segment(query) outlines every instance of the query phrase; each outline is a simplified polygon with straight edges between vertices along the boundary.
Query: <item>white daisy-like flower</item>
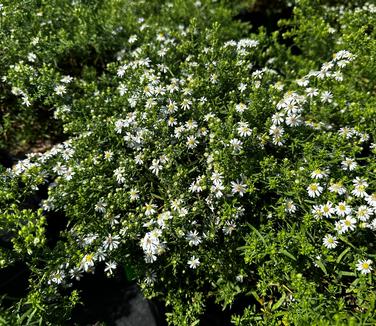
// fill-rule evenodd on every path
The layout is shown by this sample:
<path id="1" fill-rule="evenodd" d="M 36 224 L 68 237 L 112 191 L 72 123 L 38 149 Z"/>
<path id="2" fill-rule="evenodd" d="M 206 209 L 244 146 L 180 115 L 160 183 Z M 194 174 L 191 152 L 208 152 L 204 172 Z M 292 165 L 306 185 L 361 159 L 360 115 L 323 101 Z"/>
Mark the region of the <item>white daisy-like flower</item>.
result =
<path id="1" fill-rule="evenodd" d="M 373 193 L 365 197 L 366 202 L 375 209 L 376 207 L 376 192 L 374 193 Z"/>
<path id="2" fill-rule="evenodd" d="M 190 231 L 188 232 L 186 236 L 186 240 L 187 240 L 190 246 L 196 246 L 200 244 L 201 242 L 201 238 L 196 230 L 192 231 L 194 232 Z"/>
<path id="3" fill-rule="evenodd" d="M 162 169 L 162 165 L 160 163 L 159 159 L 153 159 L 152 164 L 149 168 L 154 174 L 158 176 L 159 173 Z"/>
<path id="4" fill-rule="evenodd" d="M 341 182 L 336 182 L 338 183 L 332 183 L 329 188 L 328 188 L 330 192 L 339 194 L 340 195 L 341 195 L 346 193 L 346 189 L 345 188 Z"/>
<path id="5" fill-rule="evenodd" d="M 280 112 L 276 112 L 278 113 L 273 114 L 272 119 L 273 125 L 277 125 L 277 126 L 284 122 L 284 113 Z"/>
<path id="6" fill-rule="evenodd" d="M 297 114 L 291 114 L 287 116 L 286 120 L 286 124 L 291 127 L 295 127 L 301 125 L 302 123 L 301 116 Z"/>
<path id="7" fill-rule="evenodd" d="M 243 142 L 236 138 L 234 138 L 230 140 L 230 144 L 233 148 L 236 151 L 240 151 L 242 148 Z"/>
<path id="8" fill-rule="evenodd" d="M 248 109 L 247 105 L 244 104 L 244 103 L 240 103 L 235 106 L 235 110 L 240 113 L 242 113 L 246 110 Z"/>
<path id="9" fill-rule="evenodd" d="M 323 216 L 326 217 L 330 217 L 334 214 L 335 210 L 332 206 L 333 204 L 329 201 L 325 204 L 320 206 L 322 213 L 323 211 Z"/>
<path id="10" fill-rule="evenodd" d="M 200 265 L 200 263 L 199 258 L 197 258 L 194 256 L 192 256 L 190 260 L 187 261 L 189 262 L 187 262 L 190 268 L 195 269 Z"/>
<path id="11" fill-rule="evenodd" d="M 352 211 L 350 206 L 345 203 L 347 202 L 339 202 L 335 208 L 335 211 L 338 216 L 343 217 L 346 215 L 347 215 L 351 214 L 351 210 Z"/>
<path id="12" fill-rule="evenodd" d="M 327 234 L 323 239 L 323 243 L 325 247 L 329 249 L 333 249 L 337 247 L 338 243 L 337 239 L 336 237 L 329 234 Z"/>
<path id="13" fill-rule="evenodd" d="M 104 250 L 106 251 L 107 250 L 111 251 L 117 248 L 119 248 L 118 247 L 120 243 L 120 236 L 118 235 L 113 236 L 110 234 L 108 234 L 108 235 L 105 240 L 104 240 L 102 245 Z"/>
<path id="14" fill-rule="evenodd" d="M 105 265 L 106 265 L 104 269 L 104 270 L 107 274 L 108 275 L 112 275 L 114 270 L 117 268 L 117 264 L 113 261 L 109 261 L 111 262 L 106 262 Z"/>
<path id="15" fill-rule="evenodd" d="M 332 93 L 328 91 L 325 91 L 322 93 L 320 98 L 322 103 L 331 103 L 333 100 L 333 95 Z"/>
<path id="16" fill-rule="evenodd" d="M 345 219 L 340 221 L 341 222 L 344 229 L 346 231 L 350 230 L 351 231 L 355 230 L 356 226 L 356 219 L 350 216 L 347 216 Z"/>
<path id="17" fill-rule="evenodd" d="M 105 151 L 104 154 L 104 159 L 108 161 L 111 161 L 113 156 L 113 152 L 111 151 Z"/>
<path id="18" fill-rule="evenodd" d="M 189 149 L 193 149 L 193 148 L 197 147 L 198 142 L 197 141 L 195 136 L 191 135 L 187 137 L 187 139 L 186 144 Z"/>
<path id="19" fill-rule="evenodd" d="M 340 235 L 346 232 L 347 231 L 344 227 L 342 222 L 340 221 L 336 221 L 335 224 L 335 229 L 339 235 Z"/>
<path id="20" fill-rule="evenodd" d="M 355 161 L 354 159 L 349 158 L 345 158 L 345 160 L 341 162 L 342 169 L 344 170 L 353 171 L 358 165 Z"/>
<path id="21" fill-rule="evenodd" d="M 55 93 L 60 96 L 64 95 L 66 92 L 66 86 L 64 85 L 57 85 L 54 89 Z"/>
<path id="22" fill-rule="evenodd" d="M 211 182 L 212 180 L 214 184 L 222 183 L 223 177 L 222 173 L 220 172 L 214 171 L 210 178 Z"/>
<path id="23" fill-rule="evenodd" d="M 99 200 L 95 206 L 95 211 L 102 213 L 105 213 L 106 211 L 107 203 L 104 202 L 102 198 L 101 200 Z"/>
<path id="24" fill-rule="evenodd" d="M 311 183 L 307 188 L 308 193 L 309 197 L 315 198 L 316 197 L 320 196 L 323 190 L 323 187 L 319 185 L 321 184 L 315 183 Z"/>
<path id="25" fill-rule="evenodd" d="M 86 272 L 90 270 L 94 265 L 94 264 L 96 257 L 93 253 L 89 253 L 84 256 L 81 262 L 81 269 L 82 269 Z"/>
<path id="26" fill-rule="evenodd" d="M 317 179 L 321 179 L 326 177 L 328 176 L 328 172 L 327 170 L 315 169 L 311 174 L 311 178 Z"/>
<path id="27" fill-rule="evenodd" d="M 365 205 L 360 205 L 362 206 L 359 206 L 356 212 L 356 216 L 359 220 L 364 222 L 369 220 L 367 219 L 369 219 L 372 214 L 373 216 L 373 210 Z"/>
<path id="28" fill-rule="evenodd" d="M 373 262 L 372 261 L 368 259 L 369 260 L 359 260 L 356 266 L 357 270 L 361 272 L 362 274 L 366 274 L 370 273 L 373 269 L 371 266 Z"/>
<path id="29" fill-rule="evenodd" d="M 245 184 L 238 181 L 232 181 L 231 183 L 232 189 L 232 193 L 234 194 L 238 193 L 242 198 L 246 191 L 248 186 Z"/>
<path id="30" fill-rule="evenodd" d="M 129 197 L 131 201 L 134 201 L 140 198 L 139 193 L 139 192 L 136 188 L 132 188 L 129 192 Z"/>
<path id="31" fill-rule="evenodd" d="M 240 122 L 238 123 L 239 127 L 237 129 L 238 132 L 241 137 L 246 137 L 251 135 L 252 134 L 252 130 L 249 128 L 249 124 L 245 122 Z"/>
<path id="32" fill-rule="evenodd" d="M 282 127 L 274 125 L 272 125 L 269 130 L 269 134 L 276 138 L 281 138 L 284 133 L 284 129 Z"/>
<path id="33" fill-rule="evenodd" d="M 148 216 L 155 214 L 156 212 L 157 205 L 151 203 L 147 203 L 147 205 L 146 203 L 144 207 L 145 209 L 145 215 Z"/>
<path id="34" fill-rule="evenodd" d="M 312 215 L 317 219 L 322 219 L 323 217 L 323 213 L 320 206 L 318 205 L 313 205 L 312 209 L 311 210 Z"/>
<path id="35" fill-rule="evenodd" d="M 309 88 L 306 89 L 306 92 L 307 96 L 312 98 L 313 97 L 317 96 L 319 94 L 318 89 L 309 87 Z"/>
<path id="36" fill-rule="evenodd" d="M 225 235 L 231 235 L 234 230 L 235 232 L 236 226 L 236 225 L 235 221 L 231 220 L 232 221 L 226 221 L 224 226 L 223 226 L 222 230 Z"/>
<path id="37" fill-rule="evenodd" d="M 295 213 L 297 209 L 296 205 L 295 204 L 291 199 L 287 199 L 285 202 L 285 211 L 289 213 Z"/>

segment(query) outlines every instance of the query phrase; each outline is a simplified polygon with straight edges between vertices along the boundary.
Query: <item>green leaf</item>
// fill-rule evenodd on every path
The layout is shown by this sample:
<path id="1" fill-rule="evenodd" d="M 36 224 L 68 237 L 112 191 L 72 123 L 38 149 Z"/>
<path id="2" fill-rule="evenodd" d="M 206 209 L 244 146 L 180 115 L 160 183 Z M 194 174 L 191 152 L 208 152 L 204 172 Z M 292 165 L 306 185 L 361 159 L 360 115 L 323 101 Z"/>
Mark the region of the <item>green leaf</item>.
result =
<path id="1" fill-rule="evenodd" d="M 351 249 L 352 248 L 348 247 L 346 249 L 342 251 L 342 252 L 338 257 L 336 261 L 337 264 L 339 264 L 342 259 Z"/>
<path id="2" fill-rule="evenodd" d="M 282 254 L 283 254 L 288 257 L 295 261 L 297 260 L 295 256 L 294 256 L 289 252 L 286 250 L 284 249 L 279 252 Z"/>
<path id="3" fill-rule="evenodd" d="M 282 297 L 273 305 L 271 310 L 274 311 L 276 310 L 284 303 L 286 296 L 285 292 L 283 292 Z"/>
<path id="4" fill-rule="evenodd" d="M 349 276 L 356 277 L 356 273 L 355 272 L 341 271 L 338 273 L 340 277 L 345 276 Z"/>
<path id="5" fill-rule="evenodd" d="M 267 245 L 265 240 L 264 238 L 260 233 L 254 226 L 250 224 L 251 225 L 249 225 L 256 234 L 258 236 L 265 246 Z"/>
<path id="6" fill-rule="evenodd" d="M 321 260 L 319 260 L 315 261 L 315 262 L 320 269 L 324 272 L 325 275 L 328 275 L 325 265 L 323 264 Z"/>

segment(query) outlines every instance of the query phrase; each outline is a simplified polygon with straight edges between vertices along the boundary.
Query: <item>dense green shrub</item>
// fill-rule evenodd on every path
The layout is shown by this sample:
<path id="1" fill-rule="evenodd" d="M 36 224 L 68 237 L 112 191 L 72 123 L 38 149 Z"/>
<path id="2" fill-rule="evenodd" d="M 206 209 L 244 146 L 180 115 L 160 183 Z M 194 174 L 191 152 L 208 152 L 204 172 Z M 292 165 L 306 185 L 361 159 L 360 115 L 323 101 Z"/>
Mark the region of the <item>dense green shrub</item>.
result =
<path id="1" fill-rule="evenodd" d="M 131 266 L 145 295 L 162 299 L 168 308 L 167 321 L 175 325 L 193 325 L 198 323 L 208 301 L 213 300 L 224 307 L 231 307 L 238 298 L 247 298 L 249 305 L 242 314 L 232 316 L 235 325 L 299 325 L 366 324 L 375 322 L 374 247 L 376 223 L 375 214 L 375 68 L 375 7 L 369 4 L 344 7 L 327 7 L 311 1 L 298 1 L 292 20 L 281 22 L 284 31 L 268 35 L 262 30 L 249 36 L 244 25 L 232 20 L 235 10 L 228 3 L 212 1 L 136 2 L 109 1 L 109 6 L 97 4 L 100 18 L 91 16 L 91 5 L 76 1 L 74 5 L 89 10 L 69 15 L 59 31 L 64 34 L 55 40 L 71 40 L 67 44 L 48 41 L 50 52 L 36 65 L 18 61 L 6 71 L 6 81 L 17 97 L 24 98 L 26 89 L 30 101 L 53 108 L 54 117 L 62 124 L 67 140 L 42 154 L 32 154 L 1 175 L 0 183 L 1 227 L 13 248 L 1 247 L 1 268 L 19 261 L 26 262 L 31 270 L 29 294 L 4 312 L 4 321 L 22 324 L 27 317 L 29 322 L 58 324 L 69 319 L 70 310 L 80 299 L 74 285 L 84 274 L 100 269 L 110 276 L 121 266 Z M 93 43 L 102 69 L 93 64 L 82 64 L 82 71 L 69 77 L 52 57 L 85 57 Z M 67 217 L 68 225 L 61 233 L 56 245 L 49 244 L 46 229 L 50 213 L 56 211 Z M 27 207 L 27 201 L 37 190 L 48 186 L 48 196 L 38 209 Z M 68 32 L 78 26 L 83 29 L 94 18 L 91 33 Z M 126 22 L 117 11 L 120 7 L 129 13 Z M 289 46 L 290 41 L 302 54 L 295 54 Z M 123 27 L 118 35 L 112 33 L 120 23 Z M 56 29 L 47 28 L 55 38 Z"/>

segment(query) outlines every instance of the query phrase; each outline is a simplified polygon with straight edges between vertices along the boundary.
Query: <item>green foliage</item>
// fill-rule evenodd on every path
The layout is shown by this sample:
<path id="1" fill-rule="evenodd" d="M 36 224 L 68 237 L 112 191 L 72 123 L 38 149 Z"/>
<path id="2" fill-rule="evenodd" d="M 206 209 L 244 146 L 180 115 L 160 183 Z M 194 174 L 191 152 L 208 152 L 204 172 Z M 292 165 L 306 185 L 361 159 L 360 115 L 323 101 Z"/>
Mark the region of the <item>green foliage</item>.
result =
<path id="1" fill-rule="evenodd" d="M 0 182 L 0 224 L 8 246 L 0 249 L 1 268 L 22 260 L 31 271 L 28 295 L 13 302 L 11 308 L 3 309 L 3 320 L 13 324 L 54 324 L 66 321 L 80 297 L 72 284 L 86 273 L 104 270 L 110 278 L 117 268 L 124 268 L 130 279 L 136 278 L 145 295 L 162 299 L 167 307 L 167 321 L 174 325 L 198 325 L 209 301 L 230 309 L 238 299 L 248 299 L 249 307 L 231 319 L 235 325 L 366 325 L 375 323 L 374 246 L 376 224 L 375 65 L 375 5 L 352 3 L 348 7 L 301 0 L 295 6 L 293 18 L 280 22 L 281 30 L 268 35 L 263 28 L 249 35 L 248 26 L 233 19 L 235 12 L 244 6 L 243 1 L 47 1 L 11 2 L 4 4 L 2 21 L 8 33 L 1 42 L 6 47 L 3 70 L 5 84 L 2 95 L 11 105 L 7 106 L 3 130 L 9 130 L 17 117 L 11 110 L 33 111 L 50 110 L 67 140 L 42 153 L 29 155 L 13 167 L 2 172 Z M 68 218 L 67 227 L 60 233 L 56 244 L 49 244 L 46 229 L 51 212 L 59 212 Z M 43 187 L 49 189 L 40 209 L 28 208 L 28 200 Z M 300 50 L 297 55 L 289 43 Z"/>

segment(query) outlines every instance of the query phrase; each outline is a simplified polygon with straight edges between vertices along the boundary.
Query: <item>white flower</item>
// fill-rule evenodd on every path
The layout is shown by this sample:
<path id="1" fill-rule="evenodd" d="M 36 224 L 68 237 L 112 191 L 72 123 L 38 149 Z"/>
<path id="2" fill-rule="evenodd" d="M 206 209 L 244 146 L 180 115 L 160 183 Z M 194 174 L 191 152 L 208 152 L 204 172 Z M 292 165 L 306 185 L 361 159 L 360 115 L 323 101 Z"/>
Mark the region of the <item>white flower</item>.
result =
<path id="1" fill-rule="evenodd" d="M 324 188 L 317 183 L 311 183 L 307 188 L 308 193 L 309 197 L 315 198 L 316 197 L 320 196 Z"/>
<path id="2" fill-rule="evenodd" d="M 251 135 L 252 133 L 251 129 L 249 127 L 248 123 L 244 122 L 240 122 L 238 123 L 239 127 L 237 129 L 238 132 L 241 137 L 246 137 Z"/>
<path id="3" fill-rule="evenodd" d="M 347 170 L 352 171 L 356 168 L 358 164 L 356 163 L 354 159 L 349 158 L 345 158 L 345 160 L 341 162 L 342 168 L 343 170 Z"/>
<path id="4" fill-rule="evenodd" d="M 368 186 L 368 183 L 364 180 L 357 177 L 357 178 L 353 180 L 354 188 L 351 193 L 355 196 L 358 197 L 363 198 L 367 196 L 367 194 L 365 190 Z"/>
<path id="5" fill-rule="evenodd" d="M 114 170 L 114 175 L 116 179 L 119 184 L 125 183 L 125 177 L 124 175 L 125 171 L 124 167 L 120 167 Z"/>
<path id="6" fill-rule="evenodd" d="M 285 202 L 285 211 L 289 213 L 295 213 L 297 209 L 296 205 L 294 203 L 291 199 L 287 199 Z"/>
<path id="7" fill-rule="evenodd" d="M 330 185 L 329 190 L 331 192 L 336 193 L 340 195 L 344 194 L 346 193 L 346 189 L 343 186 L 341 182 L 336 182 L 338 183 L 334 183 Z"/>
<path id="8" fill-rule="evenodd" d="M 111 151 L 105 151 L 104 154 L 104 159 L 108 161 L 111 161 L 113 156 L 113 152 Z"/>
<path id="9" fill-rule="evenodd" d="M 246 90 L 247 86 L 247 84 L 241 83 L 240 83 L 238 87 L 238 90 L 242 93 Z"/>
<path id="10" fill-rule="evenodd" d="M 223 177 L 222 173 L 221 173 L 214 171 L 210 179 L 212 180 L 214 184 L 222 184 Z"/>
<path id="11" fill-rule="evenodd" d="M 236 138 L 234 138 L 230 140 L 230 144 L 233 148 L 235 151 L 239 151 L 243 148 L 242 147 L 243 142 Z"/>
<path id="12" fill-rule="evenodd" d="M 139 193 L 139 191 L 137 189 L 133 188 L 129 191 L 129 196 L 131 201 L 134 201 L 140 198 Z"/>
<path id="13" fill-rule="evenodd" d="M 145 209 L 145 215 L 148 216 L 152 215 L 157 212 L 156 211 L 157 205 L 149 203 L 147 205 L 146 203 L 144 207 Z"/>
<path id="14" fill-rule="evenodd" d="M 56 272 L 52 274 L 51 281 L 57 284 L 61 284 L 64 280 L 65 274 L 61 271 L 60 270 L 56 271 Z"/>
<path id="15" fill-rule="evenodd" d="M 329 234 L 327 234 L 323 239 L 323 243 L 325 247 L 329 249 L 333 249 L 337 247 L 338 242 L 336 237 Z"/>
<path id="16" fill-rule="evenodd" d="M 286 119 L 286 123 L 288 126 L 295 127 L 301 125 L 302 121 L 301 120 L 301 116 L 296 114 L 289 114 Z"/>
<path id="17" fill-rule="evenodd" d="M 61 96 L 65 94 L 66 93 L 66 89 L 65 85 L 59 85 L 55 87 L 54 90 L 57 95 Z"/>
<path id="18" fill-rule="evenodd" d="M 198 233 L 195 229 L 195 231 L 189 231 L 186 236 L 186 240 L 188 241 L 190 246 L 196 246 L 200 244 L 201 242 L 201 237 L 199 237 Z"/>
<path id="19" fill-rule="evenodd" d="M 225 225 L 223 226 L 222 230 L 225 235 L 231 235 L 232 233 L 236 228 L 236 223 L 232 220 L 230 221 L 226 221 Z"/>
<path id="20" fill-rule="evenodd" d="M 94 254 L 90 253 L 91 254 L 86 254 L 83 258 L 81 262 L 81 269 L 82 269 L 86 272 L 90 270 L 94 265 L 94 262 L 96 258 Z"/>
<path id="21" fill-rule="evenodd" d="M 327 91 L 324 91 L 321 95 L 321 102 L 326 103 L 331 103 L 332 101 L 333 96 L 331 92 Z"/>
<path id="22" fill-rule="evenodd" d="M 281 138 L 284 133 L 284 129 L 282 127 L 274 125 L 272 125 L 269 130 L 269 134 L 276 138 Z"/>
<path id="23" fill-rule="evenodd" d="M 162 168 L 162 165 L 160 165 L 160 161 L 157 159 L 153 159 L 152 164 L 149 168 L 154 174 L 158 176 L 159 172 Z"/>
<path id="24" fill-rule="evenodd" d="M 337 206 L 335 207 L 335 211 L 338 216 L 343 217 L 346 215 L 349 215 L 351 212 L 351 207 L 344 202 L 339 202 Z"/>
<path id="25" fill-rule="evenodd" d="M 372 265 L 372 261 L 370 260 L 359 260 L 356 267 L 358 268 L 356 269 L 362 273 L 363 274 L 367 274 L 369 273 L 374 269 L 370 266 Z"/>
<path id="26" fill-rule="evenodd" d="M 320 206 L 316 205 L 313 205 L 311 212 L 316 219 L 322 219 L 323 215 L 323 213 Z"/>
<path id="27" fill-rule="evenodd" d="M 375 209 L 376 207 L 376 193 L 372 193 L 371 195 L 366 196 L 365 201 L 366 199 L 366 201 L 369 205 L 374 207 Z"/>
<path id="28" fill-rule="evenodd" d="M 200 182 L 202 178 L 200 177 L 198 178 L 196 179 L 198 180 L 193 181 L 190 186 L 189 189 L 190 192 L 195 193 L 195 192 L 198 193 L 202 192 L 202 189 L 203 191 L 201 184 L 200 186 Z"/>
<path id="29" fill-rule="evenodd" d="M 310 88 L 310 87 L 306 89 L 306 93 L 308 97 L 314 97 L 318 95 L 319 94 L 318 89 L 314 88 Z"/>
<path id="30" fill-rule="evenodd" d="M 340 221 L 344 230 L 346 231 L 350 230 L 351 231 L 355 230 L 356 226 L 356 219 L 350 216 L 347 216 L 345 219 Z"/>
<path id="31" fill-rule="evenodd" d="M 242 113 L 246 110 L 248 109 L 246 105 L 244 103 L 240 103 L 235 106 L 235 110 L 240 113 Z"/>
<path id="32" fill-rule="evenodd" d="M 328 201 L 328 202 L 320 207 L 324 217 L 330 217 L 334 214 L 335 210 L 332 206 L 332 203 Z"/>
<path id="33" fill-rule="evenodd" d="M 366 221 L 371 217 L 369 216 L 373 215 L 373 210 L 365 205 L 360 205 L 362 206 L 359 206 L 356 213 L 356 217 L 361 221 Z"/>
<path id="34" fill-rule="evenodd" d="M 73 81 L 73 77 L 72 77 L 68 75 L 65 75 L 67 76 L 63 76 L 61 79 L 61 82 L 67 84 Z"/>
<path id="35" fill-rule="evenodd" d="M 195 136 L 191 135 L 192 136 L 188 136 L 187 139 L 186 144 L 188 148 L 192 149 L 196 147 L 197 147 L 198 142 L 197 141 Z"/>
<path id="36" fill-rule="evenodd" d="M 315 170 L 311 173 L 311 177 L 315 179 L 320 179 L 324 178 L 328 176 L 328 174 L 326 170 L 317 169 Z"/>
<path id="37" fill-rule="evenodd" d="M 110 234 L 109 233 L 102 245 L 104 250 L 108 250 L 111 251 L 114 249 L 118 248 L 118 247 L 120 243 L 120 236 L 118 235 L 113 236 Z"/>
<path id="38" fill-rule="evenodd" d="M 107 203 L 104 202 L 102 198 L 101 200 L 99 200 L 95 206 L 95 211 L 102 213 L 105 213 L 106 211 Z"/>
<path id="39" fill-rule="evenodd" d="M 346 230 L 348 229 L 345 229 L 342 222 L 340 221 L 336 221 L 335 224 L 335 229 L 337 232 L 337 233 L 341 235 L 342 234 L 348 231 Z"/>
<path id="40" fill-rule="evenodd" d="M 190 109 L 191 105 L 192 105 L 192 101 L 188 100 L 189 99 L 184 99 L 181 104 L 181 106 L 183 110 L 186 110 Z"/>
<path id="41" fill-rule="evenodd" d="M 193 255 L 189 261 L 188 259 L 188 264 L 190 268 L 195 269 L 200 265 L 200 263 L 199 259 L 194 256 Z"/>
<path id="42" fill-rule="evenodd" d="M 238 181 L 232 181 L 231 183 L 232 189 L 232 193 L 235 194 L 237 193 L 241 196 L 239 197 L 243 197 L 243 196 L 247 189 L 247 185 Z"/>
<path id="43" fill-rule="evenodd" d="M 274 114 L 273 113 L 272 119 L 273 125 L 279 125 L 284 122 L 284 114 L 282 112 L 278 112 Z"/>
<path id="44" fill-rule="evenodd" d="M 114 271 L 117 267 L 117 264 L 115 262 L 111 261 L 110 262 L 106 262 L 105 264 L 106 266 L 104 270 L 108 275 L 112 275 L 113 273 L 113 269 Z"/>

